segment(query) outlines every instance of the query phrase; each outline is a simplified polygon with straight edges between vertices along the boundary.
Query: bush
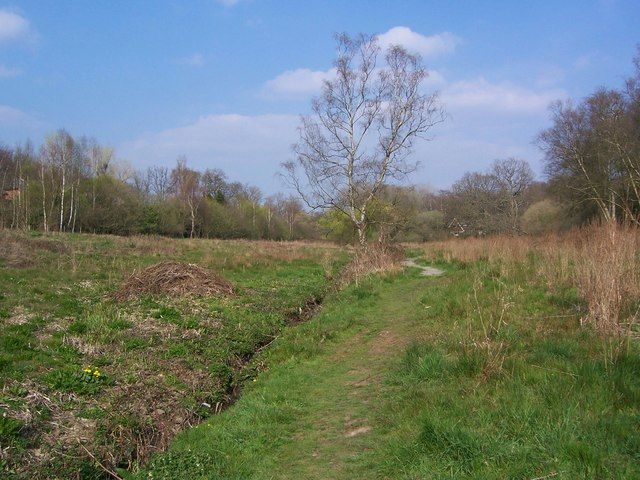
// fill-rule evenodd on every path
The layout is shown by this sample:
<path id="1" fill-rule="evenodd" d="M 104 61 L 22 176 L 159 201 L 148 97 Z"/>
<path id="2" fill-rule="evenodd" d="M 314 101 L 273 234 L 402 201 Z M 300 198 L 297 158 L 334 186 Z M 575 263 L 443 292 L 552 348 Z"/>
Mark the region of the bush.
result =
<path id="1" fill-rule="evenodd" d="M 560 226 L 563 216 L 563 211 L 561 206 L 550 200 L 542 200 L 531 205 L 524 213 L 521 220 L 522 229 L 528 233 L 537 234 L 557 230 Z"/>

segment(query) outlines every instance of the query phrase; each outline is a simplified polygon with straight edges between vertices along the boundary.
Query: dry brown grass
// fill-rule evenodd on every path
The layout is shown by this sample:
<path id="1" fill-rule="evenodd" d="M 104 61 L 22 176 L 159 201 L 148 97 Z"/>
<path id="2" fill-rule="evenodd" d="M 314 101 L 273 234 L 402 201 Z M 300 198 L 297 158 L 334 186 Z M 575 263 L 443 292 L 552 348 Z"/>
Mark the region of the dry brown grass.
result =
<path id="1" fill-rule="evenodd" d="M 604 333 L 621 333 L 631 326 L 623 316 L 625 312 L 640 296 L 638 250 L 640 240 L 637 229 L 609 223 L 593 228 L 587 240 L 577 247 L 575 261 L 575 281 L 581 296 L 588 302 L 588 313 L 582 320 L 591 324 Z"/>
<path id="2" fill-rule="evenodd" d="M 162 262 L 151 266 L 139 272 L 134 272 L 113 295 L 116 300 L 123 301 L 133 297 L 147 294 L 154 295 L 162 294 L 172 296 L 227 296 L 233 294 L 233 287 L 229 281 L 214 273 L 196 265 L 177 262 Z"/>
<path id="3" fill-rule="evenodd" d="M 353 282 L 357 283 L 362 279 L 373 274 L 385 274 L 398 272 L 402 269 L 401 262 L 404 258 L 403 250 L 393 245 L 375 243 L 364 248 L 356 249 L 353 255 L 352 261 L 346 266 L 341 275 L 339 283 L 341 285 Z"/>
<path id="4" fill-rule="evenodd" d="M 614 223 L 598 223 L 562 233 L 555 233 L 542 236 L 500 236 L 479 238 L 454 239 L 421 245 L 428 259 L 469 262 L 483 260 L 499 265 L 503 274 L 511 274 L 525 262 L 533 262 L 535 273 L 544 279 L 550 291 L 571 287 L 575 287 L 588 309 L 581 322 L 592 326 L 602 334 L 628 332 L 638 319 L 633 307 L 640 299 L 640 230 L 635 227 L 624 226 Z"/>
<path id="5" fill-rule="evenodd" d="M 48 238 L 33 238 L 22 234 L 22 232 L 7 230 L 0 230 L 0 258 L 6 267 L 11 268 L 32 268 L 38 266 L 38 256 L 42 251 L 61 255 L 70 253 L 70 249 L 68 245 L 54 239 Z"/>

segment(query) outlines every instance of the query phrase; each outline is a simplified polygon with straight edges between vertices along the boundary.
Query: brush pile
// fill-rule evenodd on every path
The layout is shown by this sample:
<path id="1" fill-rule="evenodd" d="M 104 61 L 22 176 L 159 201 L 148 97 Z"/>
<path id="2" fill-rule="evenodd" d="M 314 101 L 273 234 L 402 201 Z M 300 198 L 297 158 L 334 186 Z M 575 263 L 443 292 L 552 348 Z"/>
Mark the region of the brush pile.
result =
<path id="1" fill-rule="evenodd" d="M 233 287 L 231 283 L 217 274 L 196 265 L 177 262 L 161 262 L 138 272 L 134 272 L 113 295 L 114 300 L 121 301 L 143 295 L 194 296 L 202 297 L 207 296 L 221 297 L 233 294 Z"/>

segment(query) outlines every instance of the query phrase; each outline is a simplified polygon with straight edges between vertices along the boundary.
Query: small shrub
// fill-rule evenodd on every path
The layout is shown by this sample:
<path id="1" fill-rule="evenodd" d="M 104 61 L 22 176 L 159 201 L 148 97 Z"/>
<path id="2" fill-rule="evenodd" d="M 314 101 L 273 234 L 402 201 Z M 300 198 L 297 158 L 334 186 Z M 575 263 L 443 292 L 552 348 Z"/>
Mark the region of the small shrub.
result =
<path id="1" fill-rule="evenodd" d="M 561 206 L 550 200 L 546 199 L 533 204 L 523 213 L 521 222 L 524 230 L 531 234 L 539 234 L 555 230 L 559 227 L 563 217 L 563 211 Z"/>

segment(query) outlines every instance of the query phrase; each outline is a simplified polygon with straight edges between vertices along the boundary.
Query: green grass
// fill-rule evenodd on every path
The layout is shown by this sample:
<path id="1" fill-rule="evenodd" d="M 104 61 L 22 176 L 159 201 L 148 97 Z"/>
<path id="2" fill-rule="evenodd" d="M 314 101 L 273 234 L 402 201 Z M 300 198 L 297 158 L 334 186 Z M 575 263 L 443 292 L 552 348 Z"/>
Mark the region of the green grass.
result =
<path id="1" fill-rule="evenodd" d="M 79 451 L 66 446 L 55 425 L 62 421 L 94 433 L 90 447 L 97 453 L 106 451 L 134 463 L 115 465 L 122 476 L 137 479 L 505 479 L 640 479 L 640 349 L 636 339 L 622 344 L 600 337 L 578 323 L 584 305 L 571 287 L 550 292 L 537 273 L 537 258 L 507 268 L 499 263 L 436 263 L 446 274 L 440 277 L 422 277 L 415 268 L 394 276 L 374 277 L 329 294 L 329 279 L 345 263 L 347 254 L 329 246 L 155 239 L 70 235 L 47 240 L 65 243 L 67 250 L 33 249 L 34 262 L 27 269 L 0 268 L 0 405 L 0 445 L 9 447 L 10 459 L 0 461 L 4 476 L 22 478 L 104 478 L 104 472 Z M 233 298 L 179 299 L 144 297 L 118 305 L 107 298 L 131 270 L 167 259 L 192 262 L 217 270 L 239 287 Z M 162 422 L 181 432 L 139 472 L 137 458 L 146 458 L 145 444 L 133 438 L 151 439 Z M 288 327 L 287 321 L 308 299 L 325 297 L 320 312 L 307 322 Z M 59 452 L 59 460 L 26 466 L 19 461 L 35 448 Z M 236 403 L 217 415 L 213 413 L 232 391 L 239 395 Z M 89 380 L 80 373 L 85 366 L 99 367 L 104 377 Z M 200 425 L 184 430 L 185 418 Z M 28 408 L 33 417 L 21 415 Z"/>
<path id="2" fill-rule="evenodd" d="M 473 264 L 438 264 L 448 272 L 441 278 L 424 278 L 413 272 L 384 279 L 376 278 L 328 297 L 320 314 L 307 323 L 287 331 L 253 362 L 269 367 L 256 376 L 233 407 L 176 437 L 168 452 L 155 457 L 150 467 L 134 478 L 175 479 L 323 479 L 530 479 L 540 477 L 564 479 L 640 478 L 640 351 L 635 341 L 621 348 L 579 326 L 574 291 L 560 292 L 568 301 L 559 303 L 535 277 L 533 261 L 504 275 L 498 265 L 481 262 Z"/>
<path id="3" fill-rule="evenodd" d="M 28 234 L 0 232 L 0 241 L 16 242 L 29 260 L 24 268 L 2 267 L 0 273 L 0 389 L 7 392 L 0 401 L 0 445 L 9 447 L 7 459 L 0 464 L 0 476 L 23 478 L 67 478 L 82 470 L 82 478 L 103 478 L 104 472 L 77 446 L 80 438 L 92 451 L 112 454 L 122 463 L 145 458 L 143 449 L 165 440 L 159 435 L 171 436 L 187 421 L 195 423 L 210 415 L 218 402 L 227 402 L 232 388 L 246 377 L 244 365 L 260 347 L 280 335 L 287 324 L 288 315 L 312 298 L 322 298 L 330 286 L 327 276 L 335 274 L 348 258 L 344 252 L 329 245 L 234 241 L 176 240 L 157 238 L 124 238 L 88 235 L 64 235 L 40 238 L 34 244 Z M 197 263 L 221 274 L 236 286 L 237 295 L 227 298 L 194 298 L 142 297 L 118 304 L 108 297 L 132 271 L 167 259 Z M 82 370 L 89 365 L 100 368 L 100 379 L 87 381 Z M 50 456 L 35 457 L 29 452 L 35 448 Z"/>

